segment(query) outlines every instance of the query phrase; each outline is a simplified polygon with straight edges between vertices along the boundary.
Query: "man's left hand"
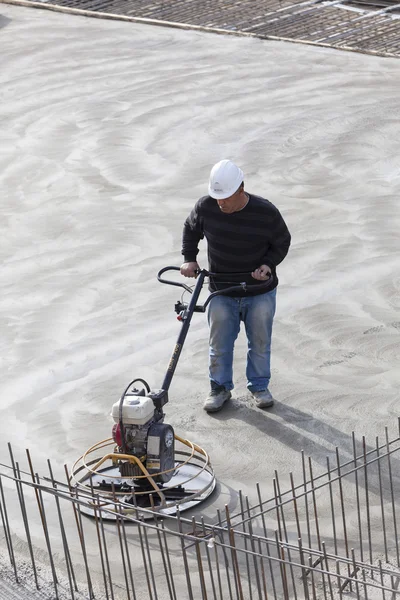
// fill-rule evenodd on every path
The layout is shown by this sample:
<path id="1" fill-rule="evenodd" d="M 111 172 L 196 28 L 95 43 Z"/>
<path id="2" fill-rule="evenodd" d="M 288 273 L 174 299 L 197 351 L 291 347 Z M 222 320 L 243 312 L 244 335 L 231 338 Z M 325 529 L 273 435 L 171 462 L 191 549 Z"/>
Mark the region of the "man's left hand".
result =
<path id="1" fill-rule="evenodd" d="M 253 272 L 251 274 L 254 279 L 261 281 L 266 281 L 271 275 L 271 268 L 264 264 L 257 269 Z"/>

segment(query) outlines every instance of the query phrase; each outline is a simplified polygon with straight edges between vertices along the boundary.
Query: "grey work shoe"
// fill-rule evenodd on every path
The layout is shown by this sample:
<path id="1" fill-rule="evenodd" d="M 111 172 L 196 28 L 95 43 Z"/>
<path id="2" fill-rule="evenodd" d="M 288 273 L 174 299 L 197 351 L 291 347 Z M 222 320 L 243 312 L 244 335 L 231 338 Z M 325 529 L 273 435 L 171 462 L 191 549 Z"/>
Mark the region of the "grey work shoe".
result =
<path id="1" fill-rule="evenodd" d="M 256 402 L 256 406 L 259 408 L 268 408 L 274 405 L 274 399 L 272 395 L 268 389 L 267 390 L 251 392 L 252 396 L 255 400 Z"/>
<path id="2" fill-rule="evenodd" d="M 206 399 L 203 406 L 204 410 L 208 412 L 216 412 L 220 410 L 223 406 L 225 402 L 231 398 L 231 392 L 223 387 L 219 389 L 212 389 L 209 395 Z"/>

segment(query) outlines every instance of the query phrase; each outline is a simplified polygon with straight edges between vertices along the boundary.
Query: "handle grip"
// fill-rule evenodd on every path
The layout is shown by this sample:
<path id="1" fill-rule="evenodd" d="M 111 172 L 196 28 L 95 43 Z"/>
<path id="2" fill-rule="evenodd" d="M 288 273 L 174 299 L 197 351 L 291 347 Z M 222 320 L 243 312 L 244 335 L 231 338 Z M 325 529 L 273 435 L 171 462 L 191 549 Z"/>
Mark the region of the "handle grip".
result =
<path id="1" fill-rule="evenodd" d="M 163 274 L 168 271 L 180 271 L 180 267 L 174 266 L 168 266 L 163 268 L 158 272 L 157 277 L 158 281 L 162 283 L 182 288 L 191 293 L 193 292 L 192 288 L 183 283 L 162 278 Z M 231 276 L 239 277 L 240 276 L 248 276 L 252 273 L 213 273 L 203 269 L 199 269 L 196 275 L 202 274 L 206 277 Z M 207 300 L 206 304 L 208 304 L 212 297 L 216 295 L 222 294 L 233 291 L 236 291 L 244 287 L 240 284 L 228 287 L 224 290 L 217 291 L 212 293 Z M 266 281 L 260 284 L 256 284 L 252 285 L 252 289 L 255 290 L 267 289 L 272 281 L 269 277 Z"/>
<path id="2" fill-rule="evenodd" d="M 157 277 L 158 281 L 162 283 L 179 287 L 181 287 L 190 293 L 192 293 L 192 289 L 184 283 L 168 280 L 161 277 L 165 272 L 170 271 L 179 271 L 180 273 L 180 267 L 170 266 L 168 266 L 163 268 L 158 272 Z"/>

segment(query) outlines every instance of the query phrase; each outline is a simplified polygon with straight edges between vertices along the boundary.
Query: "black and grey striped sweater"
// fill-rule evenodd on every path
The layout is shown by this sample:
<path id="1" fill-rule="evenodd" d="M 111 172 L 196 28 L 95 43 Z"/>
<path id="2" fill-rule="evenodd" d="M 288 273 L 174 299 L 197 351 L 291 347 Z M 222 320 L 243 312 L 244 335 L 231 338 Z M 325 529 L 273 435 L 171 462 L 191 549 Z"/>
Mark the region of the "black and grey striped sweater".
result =
<path id="1" fill-rule="evenodd" d="M 287 226 L 278 209 L 268 200 L 249 193 L 249 202 L 242 210 L 229 214 L 224 213 L 220 210 L 217 201 L 208 195 L 199 199 L 184 224 L 182 250 L 185 262 L 196 261 L 199 241 L 205 237 L 207 241 L 209 269 L 212 272 L 233 274 L 227 278 L 231 282 L 235 280 L 234 273 L 250 273 L 263 264 L 268 265 L 272 271 L 273 280 L 269 289 L 273 289 L 278 283 L 276 267 L 287 255 L 291 239 Z M 218 277 L 210 281 L 210 290 L 223 289 L 233 284 L 223 282 L 223 278 Z M 241 277 L 235 281 L 246 281 L 250 287 L 261 283 L 250 276 L 246 278 Z M 234 294 L 240 296 L 264 293 L 247 288 L 247 292 L 242 291 Z"/>

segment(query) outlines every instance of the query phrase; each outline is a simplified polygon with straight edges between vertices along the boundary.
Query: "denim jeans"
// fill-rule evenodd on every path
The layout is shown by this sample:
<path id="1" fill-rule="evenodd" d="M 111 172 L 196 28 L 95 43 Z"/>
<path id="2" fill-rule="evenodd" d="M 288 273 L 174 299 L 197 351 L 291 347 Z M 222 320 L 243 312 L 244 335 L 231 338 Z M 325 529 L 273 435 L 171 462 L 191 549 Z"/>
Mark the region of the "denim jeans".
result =
<path id="1" fill-rule="evenodd" d="M 209 349 L 209 375 L 212 389 L 217 389 L 220 385 L 229 390 L 233 389 L 233 358 L 234 344 L 240 329 L 240 322 L 243 321 L 248 341 L 246 376 L 248 389 L 252 391 L 261 391 L 267 389 L 270 381 L 270 360 L 272 327 L 276 303 L 276 288 L 264 294 L 238 298 L 220 295 L 213 298 L 210 303 L 208 311 L 208 321 L 210 330 Z"/>

